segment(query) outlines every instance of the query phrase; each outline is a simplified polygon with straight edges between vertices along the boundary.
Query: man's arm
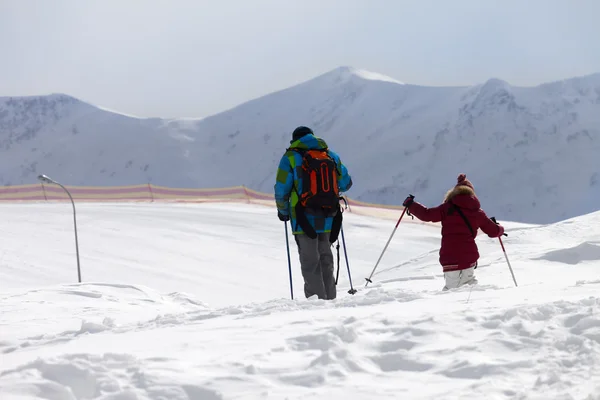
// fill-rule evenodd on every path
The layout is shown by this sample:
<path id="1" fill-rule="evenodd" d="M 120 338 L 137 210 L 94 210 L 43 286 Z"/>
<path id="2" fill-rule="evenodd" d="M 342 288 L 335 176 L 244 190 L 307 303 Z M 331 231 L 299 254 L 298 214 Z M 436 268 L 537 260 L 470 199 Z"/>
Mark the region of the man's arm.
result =
<path id="1" fill-rule="evenodd" d="M 338 154 L 330 150 L 330 154 L 335 161 L 338 167 L 338 175 L 339 177 L 338 184 L 340 192 L 346 192 L 352 187 L 353 183 L 351 178 L 346 167 L 342 162 Z"/>
<path id="2" fill-rule="evenodd" d="M 285 216 L 289 216 L 289 200 L 293 186 L 294 178 L 292 168 L 288 157 L 285 154 L 281 159 L 278 167 L 274 189 L 274 195 L 278 212 Z"/>

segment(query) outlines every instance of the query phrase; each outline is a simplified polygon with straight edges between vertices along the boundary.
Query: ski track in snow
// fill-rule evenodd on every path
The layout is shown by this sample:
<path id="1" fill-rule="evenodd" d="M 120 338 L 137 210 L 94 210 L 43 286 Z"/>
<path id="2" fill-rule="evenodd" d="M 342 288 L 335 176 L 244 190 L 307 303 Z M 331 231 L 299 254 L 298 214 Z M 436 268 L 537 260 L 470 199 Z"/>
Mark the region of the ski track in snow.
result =
<path id="1" fill-rule="evenodd" d="M 161 283 L 148 275 L 163 267 L 162 247 L 155 244 L 163 238 L 149 235 L 136 215 L 152 210 L 159 214 L 170 207 L 145 205 L 139 210 L 131 206 L 129 219 L 118 218 L 110 228 L 112 235 L 138 225 L 140 234 L 148 239 L 143 250 L 158 258 L 142 268 L 131 265 L 126 282 L 103 281 L 93 268 L 116 275 L 107 263 L 94 264 L 83 256 L 84 275 L 91 278 L 80 285 L 47 278 L 56 265 L 73 265 L 72 253 L 30 236 L 28 240 L 61 263 L 35 263 L 39 276 L 29 275 L 30 284 L 4 271 L 0 302 L 0 399 L 104 400 L 163 399 L 296 399 L 399 398 L 422 399 L 600 399 L 600 276 L 600 254 L 596 253 L 600 212 L 582 217 L 565 226 L 578 227 L 554 240 L 548 239 L 566 231 L 561 224 L 511 231 L 505 242 L 520 287 L 515 288 L 496 240 L 478 238 L 483 263 L 476 271 L 480 284 L 443 293 L 434 238 L 440 234 L 438 228 L 419 224 L 403 225 L 367 289 L 363 279 L 370 272 L 391 230 L 391 223 L 348 214 L 345 224 L 354 285 L 360 292 L 349 296 L 343 255 L 336 301 L 303 299 L 298 263 L 293 257 L 296 300 L 286 298 L 287 271 L 285 251 L 270 253 L 271 237 L 280 244 L 281 224 L 272 223 L 273 231 L 255 251 L 253 263 L 284 270 L 272 282 L 267 276 L 253 277 L 258 268 L 237 262 L 239 281 L 270 295 L 271 299 L 255 301 L 231 291 L 225 279 L 234 270 L 205 263 L 196 268 L 209 268 L 213 278 L 197 291 L 171 291 L 177 282 L 185 288 L 184 271 L 191 277 L 197 272 L 182 262 L 171 265 L 174 282 Z M 235 211 L 241 227 L 251 225 L 256 215 L 270 215 L 271 210 L 252 206 L 253 214 L 242 213 L 250 206 L 204 205 L 185 208 L 194 217 L 203 209 L 216 220 Z M 82 212 L 92 218 L 82 224 L 82 232 L 96 239 L 98 245 L 110 248 L 104 226 L 93 226 L 102 215 L 110 218 L 110 206 L 85 205 Z M 247 237 L 234 230 L 201 250 L 208 257 Z M 27 254 L 14 255 L 9 252 L 0 263 L 0 268 L 30 265 Z M 236 300 L 218 307 L 208 304 L 214 300 L 201 295 L 212 286 L 211 296 L 234 296 Z M 127 240 L 109 251 L 112 259 L 131 250 Z M 32 211 L 28 205 L 9 209 L 15 221 Z M 353 225 L 386 227 L 369 233 L 375 237 L 365 238 Z M 2 237 L 8 249 L 24 236 Z M 40 228 L 53 233 L 53 224 Z M 162 228 L 172 235 L 172 224 Z"/>

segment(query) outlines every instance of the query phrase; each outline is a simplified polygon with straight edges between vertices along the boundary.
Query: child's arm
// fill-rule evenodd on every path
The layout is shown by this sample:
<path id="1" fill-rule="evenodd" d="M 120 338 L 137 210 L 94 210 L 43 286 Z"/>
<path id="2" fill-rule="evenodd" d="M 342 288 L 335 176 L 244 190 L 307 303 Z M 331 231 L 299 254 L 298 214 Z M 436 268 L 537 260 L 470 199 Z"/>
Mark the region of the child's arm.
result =
<path id="1" fill-rule="evenodd" d="M 481 209 L 478 214 L 479 224 L 482 231 L 490 237 L 493 238 L 502 236 L 504 233 L 504 227 L 496 223 L 487 217 L 486 213 Z"/>
<path id="2" fill-rule="evenodd" d="M 409 212 L 415 216 L 420 220 L 426 222 L 439 222 L 443 219 L 444 213 L 444 204 L 434 208 L 428 208 L 417 202 L 413 201 L 409 202 L 405 201 L 406 206 Z"/>

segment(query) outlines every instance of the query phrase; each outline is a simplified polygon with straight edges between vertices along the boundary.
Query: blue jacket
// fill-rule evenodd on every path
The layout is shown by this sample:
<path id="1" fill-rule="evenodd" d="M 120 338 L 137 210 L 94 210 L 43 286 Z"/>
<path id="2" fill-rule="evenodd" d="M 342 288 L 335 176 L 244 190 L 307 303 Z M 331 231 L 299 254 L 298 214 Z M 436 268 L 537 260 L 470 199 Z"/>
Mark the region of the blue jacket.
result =
<path id="1" fill-rule="evenodd" d="M 303 234 L 303 231 L 297 222 L 295 210 L 295 207 L 298 202 L 298 196 L 294 188 L 303 188 L 302 177 L 298 175 L 302 161 L 302 156 L 297 152 L 289 149 L 281 158 L 277 172 L 276 181 L 274 188 L 276 205 L 279 212 L 283 215 L 290 215 L 293 234 Z M 328 147 L 324 140 L 313 135 L 309 134 L 304 136 L 297 140 L 291 142 L 290 149 L 296 148 L 304 150 L 319 149 L 324 149 Z M 329 150 L 329 154 L 336 162 L 338 169 L 338 185 L 340 193 L 349 190 L 352 185 L 352 181 L 347 169 L 335 152 Z M 323 217 L 311 215 L 307 210 L 306 215 L 310 225 L 314 228 L 317 233 L 331 232 L 333 220 L 333 217 Z"/>

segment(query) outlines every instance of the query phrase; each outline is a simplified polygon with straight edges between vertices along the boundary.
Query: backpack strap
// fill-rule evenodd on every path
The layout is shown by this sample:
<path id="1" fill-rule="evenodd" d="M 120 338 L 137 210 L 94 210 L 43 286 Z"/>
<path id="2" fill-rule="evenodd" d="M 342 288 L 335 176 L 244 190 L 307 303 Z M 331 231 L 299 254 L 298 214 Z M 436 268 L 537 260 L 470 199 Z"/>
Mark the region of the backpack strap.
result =
<path id="1" fill-rule="evenodd" d="M 451 208 L 456 210 L 459 214 L 466 224 L 471 234 L 474 238 L 476 237 L 475 233 L 471 225 L 466 217 L 460 208 L 454 204 L 455 203 L 450 202 L 451 206 Z"/>
<path id="2" fill-rule="evenodd" d="M 300 154 L 300 156 L 304 157 L 304 154 L 309 151 L 314 150 L 323 151 L 327 153 L 332 159 L 334 163 L 336 168 L 336 172 L 341 176 L 342 173 L 340 167 L 335 159 L 329 155 L 329 148 L 327 147 L 319 149 L 307 149 L 293 148 L 291 147 L 286 149 L 286 153 L 291 151 L 294 152 L 294 151 Z"/>

